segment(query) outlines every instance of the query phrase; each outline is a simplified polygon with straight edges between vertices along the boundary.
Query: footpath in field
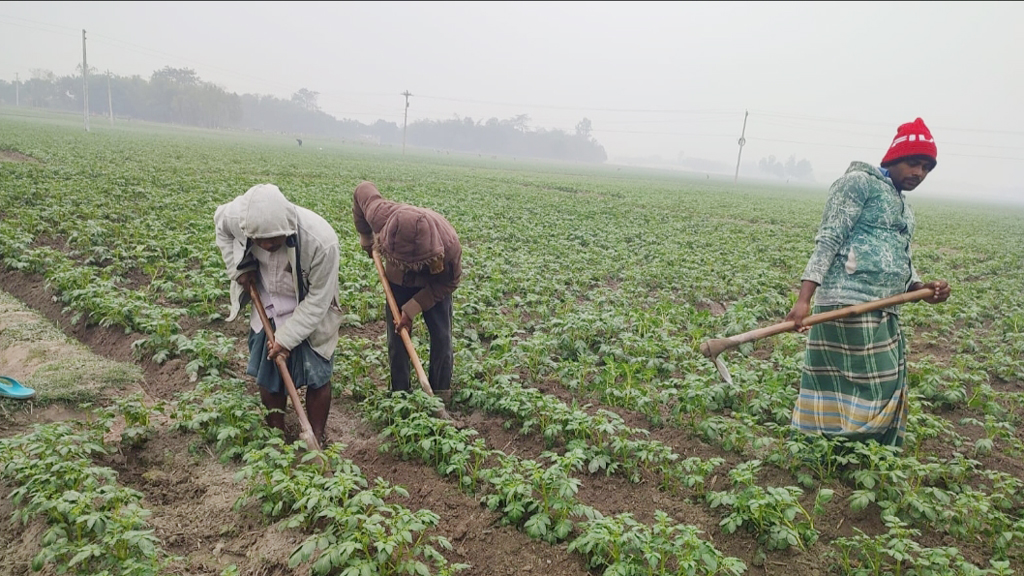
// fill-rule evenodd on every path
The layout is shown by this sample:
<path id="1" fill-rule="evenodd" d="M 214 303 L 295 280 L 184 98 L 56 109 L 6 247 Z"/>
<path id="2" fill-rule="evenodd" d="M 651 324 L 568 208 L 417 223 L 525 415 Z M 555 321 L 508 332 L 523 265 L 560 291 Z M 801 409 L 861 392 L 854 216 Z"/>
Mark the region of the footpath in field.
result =
<path id="1" fill-rule="evenodd" d="M 0 374 L 11 378 L 36 391 L 36 396 L 29 400 L 0 399 L 0 435 L 7 436 L 25 428 L 28 423 L 61 420 L 78 413 L 70 407 L 83 402 L 94 402 L 102 398 L 141 391 L 139 384 L 144 377 L 138 365 L 113 361 L 93 354 L 86 346 L 70 338 L 44 318 L 8 293 L 0 291 Z"/>

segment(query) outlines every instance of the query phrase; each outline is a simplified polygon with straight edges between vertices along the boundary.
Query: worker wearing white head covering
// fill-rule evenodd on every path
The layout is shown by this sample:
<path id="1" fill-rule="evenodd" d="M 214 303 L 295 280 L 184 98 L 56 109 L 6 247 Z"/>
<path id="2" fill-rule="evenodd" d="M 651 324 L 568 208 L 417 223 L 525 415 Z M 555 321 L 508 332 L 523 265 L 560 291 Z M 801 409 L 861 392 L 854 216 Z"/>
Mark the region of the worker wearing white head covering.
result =
<path id="1" fill-rule="evenodd" d="M 265 407 L 283 412 L 267 414 L 267 423 L 284 431 L 283 411 L 287 403 L 287 395 L 274 362 L 276 355 L 286 357 L 289 371 L 296 387 L 307 386 L 306 409 L 314 434 L 322 440 L 331 398 L 329 385 L 342 315 L 338 302 L 339 245 L 336 232 L 325 219 L 311 211 L 292 204 L 274 184 L 258 184 L 230 202 L 217 207 L 215 214 L 216 240 L 231 280 L 231 307 L 228 321 L 234 320 L 243 305 L 249 301 L 248 284 L 254 281 L 274 327 L 274 341 L 268 343 L 255 309 L 250 320 L 250 359 L 247 373 L 256 377 Z"/>

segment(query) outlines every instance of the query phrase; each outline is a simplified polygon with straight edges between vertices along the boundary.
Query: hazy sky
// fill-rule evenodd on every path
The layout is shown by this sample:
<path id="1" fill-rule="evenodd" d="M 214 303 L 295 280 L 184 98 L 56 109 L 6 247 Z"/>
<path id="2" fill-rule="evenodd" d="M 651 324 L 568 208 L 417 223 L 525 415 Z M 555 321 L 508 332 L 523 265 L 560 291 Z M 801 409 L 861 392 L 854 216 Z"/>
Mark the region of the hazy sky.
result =
<path id="1" fill-rule="evenodd" d="M 589 118 L 611 161 L 628 156 L 696 157 L 735 165 L 744 112 L 749 109 L 743 164 L 773 154 L 783 161 L 791 155 L 811 161 L 818 183 L 832 182 L 853 160 L 879 162 L 899 125 L 921 116 L 930 127 L 938 145 L 939 167 L 916 194 L 943 193 L 972 197 L 998 190 L 1024 199 L 1019 169 L 1024 167 L 1024 40 L 1024 2 L 841 3 L 729 2 L 336 2 L 326 3 L 284 2 L 6 2 L 0 3 L 0 79 L 27 78 L 36 67 L 70 75 L 81 60 L 81 29 L 87 29 L 89 67 L 145 76 L 166 65 L 194 68 L 201 77 L 237 93 L 252 92 L 286 97 L 303 87 L 320 92 L 321 108 L 340 118 L 402 122 L 403 90 L 411 91 L 409 121 L 469 116 L 477 120 L 529 114 L 532 126 L 572 131 L 581 117 Z"/>

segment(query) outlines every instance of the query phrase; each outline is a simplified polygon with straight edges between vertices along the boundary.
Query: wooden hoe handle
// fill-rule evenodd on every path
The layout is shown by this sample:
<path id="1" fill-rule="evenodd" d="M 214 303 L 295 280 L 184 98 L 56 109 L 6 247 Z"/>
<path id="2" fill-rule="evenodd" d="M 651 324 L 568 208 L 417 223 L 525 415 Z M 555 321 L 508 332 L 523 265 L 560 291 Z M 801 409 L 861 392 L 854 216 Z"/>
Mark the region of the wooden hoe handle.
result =
<path id="1" fill-rule="evenodd" d="M 412 362 L 422 389 L 429 396 L 434 396 L 429 382 L 410 337 L 408 330 L 404 329 L 399 332 L 402 339 L 409 357 Z M 397 322 L 401 317 L 402 312 L 397 305 L 384 270 L 380 256 L 377 250 L 373 250 L 372 254 L 379 277 L 382 283 L 393 318 Z"/>
<path id="2" fill-rule="evenodd" d="M 318 441 L 313 433 L 311 426 L 285 361 L 281 356 L 276 356 L 275 361 L 283 380 L 289 396 L 296 411 L 301 429 L 300 438 L 304 440 L 310 449 L 319 451 L 321 448 Z M 274 333 L 255 284 L 250 282 L 248 289 L 254 306 L 259 315 L 265 331 L 268 345 L 274 343 Z"/>
<path id="3" fill-rule="evenodd" d="M 887 298 L 862 303 L 830 311 L 808 316 L 802 322 L 802 326 L 810 326 L 821 323 L 857 315 L 895 305 L 921 300 L 932 296 L 935 291 L 931 288 L 922 288 L 915 291 L 903 293 Z M 721 352 L 737 347 L 741 344 L 770 336 L 794 330 L 797 326 L 792 320 L 753 330 L 726 338 L 709 340 L 701 344 L 701 351 L 707 358 L 715 359 Z"/>

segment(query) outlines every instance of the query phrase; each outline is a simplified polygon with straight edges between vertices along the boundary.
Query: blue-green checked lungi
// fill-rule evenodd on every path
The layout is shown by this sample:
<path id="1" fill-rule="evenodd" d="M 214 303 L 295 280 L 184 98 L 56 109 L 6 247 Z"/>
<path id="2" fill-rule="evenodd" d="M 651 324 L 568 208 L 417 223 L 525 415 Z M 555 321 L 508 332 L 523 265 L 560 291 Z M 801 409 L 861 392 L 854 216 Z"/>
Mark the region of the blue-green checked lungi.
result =
<path id="1" fill-rule="evenodd" d="M 305 340 L 290 352 L 286 364 L 296 389 L 308 386 L 312 391 L 329 383 L 333 372 L 333 358 L 329 360 L 322 357 Z M 265 331 L 255 332 L 250 328 L 248 339 L 250 354 L 247 370 L 247 374 L 255 377 L 258 385 L 272 394 L 279 394 L 285 392 L 283 380 L 275 362 L 267 360 L 267 340 Z M 271 318 L 272 329 L 275 324 Z"/>
<path id="2" fill-rule="evenodd" d="M 792 425 L 805 433 L 844 437 L 861 441 L 873 439 L 884 445 L 900 446 L 903 442 L 908 416 L 905 341 L 896 315 L 881 310 L 812 326 L 809 331 L 799 395 L 793 411 Z M 840 308 L 843 306 L 814 306 L 814 314 Z"/>

